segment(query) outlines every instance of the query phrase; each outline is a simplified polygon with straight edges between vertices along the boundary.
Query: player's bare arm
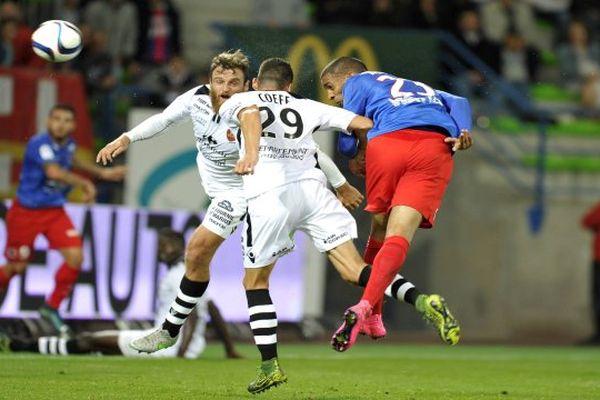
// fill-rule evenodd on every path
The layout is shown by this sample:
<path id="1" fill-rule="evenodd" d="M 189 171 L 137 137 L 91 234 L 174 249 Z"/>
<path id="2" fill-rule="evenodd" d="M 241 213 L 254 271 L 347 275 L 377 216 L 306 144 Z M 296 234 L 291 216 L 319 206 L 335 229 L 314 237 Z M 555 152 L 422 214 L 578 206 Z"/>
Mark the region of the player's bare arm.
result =
<path id="1" fill-rule="evenodd" d="M 317 154 L 319 166 L 327 178 L 328 182 L 332 185 L 340 202 L 348 209 L 354 209 L 358 208 L 364 199 L 364 196 L 354 187 L 349 183 L 330 157 L 322 151 L 318 149 Z"/>
<path id="2" fill-rule="evenodd" d="M 346 181 L 343 185 L 335 189 L 337 197 L 344 206 L 345 207 L 352 210 L 357 209 L 364 200 L 364 196 L 353 186 Z"/>
<path id="3" fill-rule="evenodd" d="M 469 149 L 473 145 L 473 141 L 469 131 L 464 128 L 458 138 L 448 137 L 443 140 L 447 143 L 450 143 L 452 146 L 452 151 L 465 150 Z"/>
<path id="4" fill-rule="evenodd" d="M 121 181 L 124 177 L 127 170 L 125 166 L 120 166 L 104 168 L 99 167 L 94 163 L 84 159 L 77 157 L 73 157 L 73 164 L 74 168 L 87 173 L 96 177 L 103 180 L 110 181 Z"/>
<path id="5" fill-rule="evenodd" d="M 240 158 L 236 164 L 235 171 L 237 175 L 243 175 L 252 174 L 259 158 L 259 146 L 262 129 L 259 108 L 255 105 L 241 109 L 238 114 L 238 118 L 240 122 L 240 127 L 244 140 L 244 156 Z"/>
<path id="6" fill-rule="evenodd" d="M 236 350 L 232 339 L 228 332 L 226 324 L 222 315 L 219 309 L 213 301 L 209 300 L 207 304 L 208 306 L 208 310 L 211 320 L 213 326 L 217 335 L 221 341 L 225 349 L 226 354 L 227 358 L 244 358 Z"/>
<path id="7" fill-rule="evenodd" d="M 96 191 L 94 184 L 89 180 L 72 173 L 55 163 L 48 163 L 44 165 L 45 173 L 48 179 L 54 180 L 68 185 L 82 188 L 84 192 L 84 202 L 91 202 L 95 201 Z"/>
<path id="8" fill-rule="evenodd" d="M 198 317 L 197 313 L 195 311 L 190 314 L 183 327 L 182 338 L 181 344 L 179 348 L 177 353 L 177 357 L 184 358 L 187 350 L 194 336 L 194 332 L 196 328 Z"/>
<path id="9" fill-rule="evenodd" d="M 368 131 L 373 127 L 373 122 L 368 118 L 361 116 L 356 116 L 351 122 L 347 130 L 352 132 L 358 137 L 358 150 L 356 156 L 349 161 L 349 169 L 354 175 L 361 176 L 365 176 L 366 161 L 366 148 L 368 140 L 367 135 Z"/>
<path id="10" fill-rule="evenodd" d="M 124 134 L 123 134 L 108 144 L 98 152 L 96 159 L 96 163 L 100 163 L 104 166 L 112 162 L 114 158 L 126 151 L 128 147 L 131 142 L 130 138 Z"/>

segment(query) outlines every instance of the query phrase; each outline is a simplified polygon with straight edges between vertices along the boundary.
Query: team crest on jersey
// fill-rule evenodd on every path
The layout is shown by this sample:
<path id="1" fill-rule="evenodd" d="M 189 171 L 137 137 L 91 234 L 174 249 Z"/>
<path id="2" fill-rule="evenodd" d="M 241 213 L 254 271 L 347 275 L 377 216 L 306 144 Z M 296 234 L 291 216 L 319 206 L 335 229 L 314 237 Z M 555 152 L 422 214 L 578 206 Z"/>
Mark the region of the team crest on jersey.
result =
<path id="1" fill-rule="evenodd" d="M 235 136 L 231 129 L 228 129 L 226 135 L 228 141 L 231 142 L 235 142 L 236 140 Z"/>

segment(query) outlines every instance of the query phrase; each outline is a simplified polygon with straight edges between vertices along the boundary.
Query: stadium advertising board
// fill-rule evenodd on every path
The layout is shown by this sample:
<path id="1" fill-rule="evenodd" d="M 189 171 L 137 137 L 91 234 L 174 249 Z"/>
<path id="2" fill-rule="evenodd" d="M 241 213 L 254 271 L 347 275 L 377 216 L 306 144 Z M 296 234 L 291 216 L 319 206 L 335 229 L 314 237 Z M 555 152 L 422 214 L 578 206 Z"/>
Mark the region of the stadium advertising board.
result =
<path id="1" fill-rule="evenodd" d="M 157 260 L 157 228 L 168 226 L 185 232 L 187 238 L 201 221 L 202 216 L 184 211 L 161 211 L 102 205 L 87 206 L 70 204 L 65 208 L 84 239 L 84 262 L 81 274 L 70 298 L 61 305 L 61 312 L 66 318 L 83 319 L 104 319 L 153 320 L 158 281 L 167 268 Z M 37 309 L 54 286 L 54 273 L 62 262 L 59 252 L 48 250 L 46 239 L 40 236 L 36 240 L 32 262 L 22 277 L 16 277 L 12 280 L 8 291 L 0 296 L 0 317 L 37 317 Z M 215 256 L 211 269 L 211 280 L 208 293 L 221 309 L 226 320 L 233 321 L 248 321 L 246 297 L 242 284 L 243 270 L 240 243 L 240 229 L 223 244 Z M 303 296 L 305 237 L 298 234 L 295 238 L 296 250 L 280 260 L 271 278 L 271 292 L 276 305 L 279 319 L 283 321 L 299 321 L 303 314 Z M 6 228 L 5 223 L 7 204 L 0 202 L 0 248 L 4 250 L 6 239 Z M 0 255 L 0 265 L 5 262 L 4 255 Z"/>

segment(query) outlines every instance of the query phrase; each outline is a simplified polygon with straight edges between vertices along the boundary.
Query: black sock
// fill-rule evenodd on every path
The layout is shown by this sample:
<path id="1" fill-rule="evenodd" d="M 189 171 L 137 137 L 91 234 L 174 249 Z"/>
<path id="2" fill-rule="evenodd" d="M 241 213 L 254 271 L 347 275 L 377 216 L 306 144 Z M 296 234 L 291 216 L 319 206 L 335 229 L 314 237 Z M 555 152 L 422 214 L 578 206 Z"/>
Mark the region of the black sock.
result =
<path id="1" fill-rule="evenodd" d="M 24 340 L 15 338 L 11 338 L 10 345 L 10 350 L 14 352 L 38 352 L 38 340 Z"/>
<path id="2" fill-rule="evenodd" d="M 369 264 L 362 269 L 362 270 L 359 276 L 358 283 L 359 287 L 366 287 L 367 284 L 371 274 L 372 268 Z"/>
<path id="3" fill-rule="evenodd" d="M 396 275 L 391 285 L 386 288 L 385 294 L 388 296 L 398 300 L 401 300 L 405 302 L 414 306 L 417 298 L 421 293 L 413 284 L 400 275 Z"/>
<path id="4" fill-rule="evenodd" d="M 414 306 L 417 298 L 421 293 L 412 283 L 408 281 L 401 275 L 397 274 L 394 279 L 391 285 L 386 289 L 385 293 L 386 295 L 395 299 L 403 301 Z M 358 285 L 362 287 L 366 287 L 372 270 L 372 266 L 368 265 L 364 267 L 359 276 Z"/>
<path id="5" fill-rule="evenodd" d="M 246 293 L 248 304 L 250 324 L 258 350 L 261 352 L 262 362 L 277 357 L 277 338 L 276 334 L 277 326 L 277 318 L 274 306 L 270 297 L 269 289 L 257 289 L 255 290 L 247 290 Z"/>
<path id="6" fill-rule="evenodd" d="M 181 281 L 177 297 L 172 303 L 168 315 L 163 323 L 162 328 L 168 331 L 171 337 L 176 337 L 179 333 L 186 319 L 193 310 L 200 298 L 205 292 L 208 286 L 209 281 L 201 282 L 193 281 L 184 276 Z"/>

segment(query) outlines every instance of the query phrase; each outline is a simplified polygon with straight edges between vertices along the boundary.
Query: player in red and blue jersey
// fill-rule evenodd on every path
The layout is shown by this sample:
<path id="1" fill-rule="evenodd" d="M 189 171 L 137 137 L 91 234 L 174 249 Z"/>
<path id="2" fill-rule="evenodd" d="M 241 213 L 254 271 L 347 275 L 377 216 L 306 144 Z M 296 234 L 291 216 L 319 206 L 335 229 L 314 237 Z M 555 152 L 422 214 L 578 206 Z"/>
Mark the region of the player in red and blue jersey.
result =
<path id="1" fill-rule="evenodd" d="M 89 180 L 70 171 L 74 167 L 101 179 L 116 181 L 124 177 L 125 167 L 101 168 L 90 162 L 74 156 L 76 145 L 71 136 L 75 129 L 75 110 L 69 105 L 60 104 L 54 106 L 50 111 L 47 123 L 47 132 L 35 136 L 27 143 L 16 198 L 8 211 L 6 218 L 7 238 L 5 252 L 7 264 L 0 267 L 0 291 L 6 290 L 12 277 L 24 271 L 33 252 L 34 240 L 38 234 L 42 234 L 47 238 L 50 248 L 58 250 L 64 258 L 64 262 L 57 271 L 55 277 L 55 288 L 39 311 L 41 316 L 48 321 L 62 334 L 69 334 L 69 329 L 59 315 L 57 309 L 64 298 L 68 296 L 79 274 L 82 262 L 82 241 L 79 234 L 63 207 L 71 187 L 81 187 L 86 201 L 93 202 L 96 195 L 95 185 Z"/>
<path id="2" fill-rule="evenodd" d="M 346 311 L 343 324 L 333 337 L 332 344 L 337 351 L 344 351 L 353 345 L 362 325 L 382 326 L 381 313 L 384 290 L 403 265 L 411 241 L 417 228 L 432 228 L 453 168 L 452 152 L 470 147 L 471 112 L 467 99 L 436 90 L 423 83 L 400 78 L 386 73 L 368 71 L 363 62 L 352 57 L 341 57 L 328 64 L 321 73 L 321 82 L 331 100 L 343 105 L 345 109 L 372 119 L 374 126 L 364 138 L 359 138 L 358 153 L 352 163 L 353 172 L 364 173 L 366 177 L 367 211 L 373 214 L 371 232 L 364 256 L 366 262 L 373 263 L 372 275 L 359 303 Z M 429 321 L 435 324 L 442 339 L 450 344 L 457 344 L 461 330 L 440 295 L 430 295 L 417 298 L 416 308 L 422 310 Z"/>

